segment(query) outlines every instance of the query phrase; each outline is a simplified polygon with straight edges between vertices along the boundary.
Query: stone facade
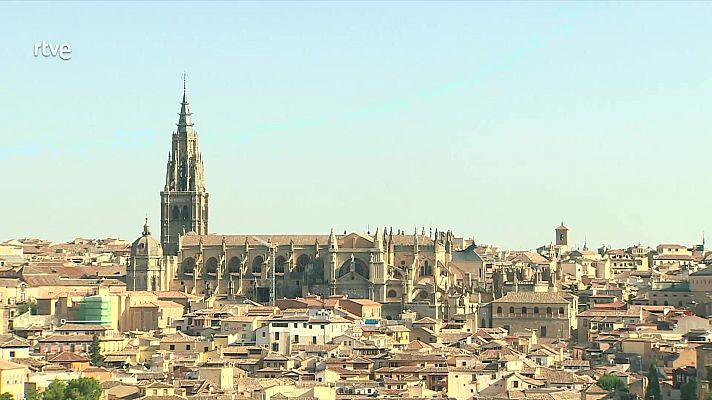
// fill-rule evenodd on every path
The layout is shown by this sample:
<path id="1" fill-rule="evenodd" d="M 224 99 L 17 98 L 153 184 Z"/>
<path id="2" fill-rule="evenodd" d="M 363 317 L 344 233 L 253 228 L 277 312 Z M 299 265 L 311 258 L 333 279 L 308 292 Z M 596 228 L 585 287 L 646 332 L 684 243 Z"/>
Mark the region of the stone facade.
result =
<path id="1" fill-rule="evenodd" d="M 537 330 L 540 337 L 548 337 L 569 338 L 576 326 L 576 320 L 578 304 L 575 296 L 566 293 L 552 292 L 541 293 L 537 292 L 512 292 L 491 302 L 492 327 L 503 327 L 511 333 L 524 331 L 526 329 L 532 329 Z"/>
<path id="2" fill-rule="evenodd" d="M 276 298 L 303 296 L 312 293 L 327 295 L 347 295 L 353 298 L 366 298 L 381 302 L 435 302 L 435 292 L 440 292 L 440 297 L 451 289 L 464 294 L 475 287 L 478 275 L 472 266 L 461 267 L 453 263 L 452 238 L 452 233 L 441 233 L 435 238 L 420 234 L 406 235 L 401 233 L 393 234 L 384 230 L 371 235 L 358 233 L 321 235 L 276 235 L 259 237 L 246 235 L 199 235 L 189 234 L 181 238 L 179 259 L 180 263 L 172 289 L 202 294 L 242 295 L 260 301 L 267 301 L 271 282 L 271 269 L 274 265 Z M 456 287 L 457 281 L 463 285 Z"/>
<path id="3" fill-rule="evenodd" d="M 262 302 L 270 301 L 272 289 L 276 298 L 304 296 L 310 293 L 324 295 L 347 295 L 352 298 L 366 298 L 380 302 L 397 302 L 453 305 L 455 310 L 467 307 L 470 295 L 479 289 L 483 271 L 483 262 L 472 246 L 464 249 L 455 249 L 453 232 L 415 232 L 411 235 L 398 231 L 377 229 L 374 234 L 351 233 L 320 235 L 222 235 L 208 234 L 208 201 L 203 164 L 184 86 L 177 130 L 172 134 L 172 145 L 167 164 L 166 183 L 161 194 L 161 234 L 160 245 L 151 237 L 146 224 L 143 234 L 132 247 L 127 277 L 129 290 L 178 290 L 199 295 L 243 297 Z"/>
<path id="4" fill-rule="evenodd" d="M 204 167 L 198 144 L 198 133 L 193 129 L 192 114 L 189 109 L 185 87 L 176 131 L 172 135 L 172 146 L 168 156 L 165 187 L 161 194 L 161 242 L 166 255 L 176 255 L 178 251 L 178 241 L 180 236 L 189 232 L 205 235 L 208 231 L 208 194 L 205 187 Z"/>

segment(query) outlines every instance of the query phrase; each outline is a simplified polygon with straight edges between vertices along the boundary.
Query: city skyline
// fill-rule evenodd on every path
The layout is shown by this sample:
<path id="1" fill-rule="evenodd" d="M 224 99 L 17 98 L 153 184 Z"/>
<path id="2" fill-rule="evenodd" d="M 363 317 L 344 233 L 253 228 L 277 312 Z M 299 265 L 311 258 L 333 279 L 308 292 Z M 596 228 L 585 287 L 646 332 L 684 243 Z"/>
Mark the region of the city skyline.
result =
<path id="1" fill-rule="evenodd" d="M 4 39 L 3 55 L 8 71 L 2 79 L 7 94 L 0 99 L 0 118 L 7 122 L 0 162 L 12 194 L 3 200 L 6 209 L 16 210 L 5 218 L 1 239 L 30 236 L 62 241 L 78 236 L 136 238 L 146 215 L 157 230 L 165 159 L 179 108 L 182 72 L 188 73 L 188 92 L 205 162 L 206 184 L 211 196 L 211 232 L 271 234 L 358 231 L 387 226 L 410 233 L 416 227 L 451 229 L 456 235 L 505 248 L 530 249 L 553 241 L 553 229 L 563 219 L 572 232 L 572 244 L 623 246 L 672 242 L 698 244 L 704 231 L 710 232 L 706 150 L 709 146 L 709 57 L 703 46 L 688 40 L 708 29 L 697 23 L 707 6 L 636 8 L 645 11 L 624 19 L 626 5 L 566 5 L 510 8 L 451 4 L 436 10 L 423 5 L 404 10 L 392 5 L 311 7 L 315 14 L 291 21 L 288 8 L 212 4 L 200 10 L 197 22 L 182 13 L 191 6 L 177 3 L 174 9 L 143 5 L 111 16 L 112 6 L 84 5 L 89 18 L 80 20 L 49 4 L 7 7 L 11 28 L 22 19 L 11 17 L 33 13 L 44 37 L 34 37 L 30 28 Z M 32 45 L 42 41 L 72 44 L 71 60 L 38 59 L 32 55 Z M 119 22 L 134 17 L 163 48 L 133 32 L 123 32 Z M 307 27 L 320 21 L 325 32 L 340 33 L 319 43 L 319 52 L 309 51 L 309 43 L 323 31 Z M 655 35 L 635 33 L 651 23 L 685 18 L 691 23 L 662 25 Z M 594 38 L 585 35 L 613 14 L 612 30 Z M 209 18 L 244 21 L 240 28 L 210 27 Z M 161 30 L 176 21 L 188 26 L 174 37 L 162 36 Z M 367 36 L 359 28 L 365 15 L 380 16 Z M 485 25 L 486 16 L 501 15 L 516 11 L 500 26 Z M 52 10 L 71 20 L 74 25 L 48 21 Z M 270 28 L 247 20 L 254 15 L 269 16 Z M 395 32 L 389 25 L 400 12 L 406 13 Z M 140 54 L 148 50 L 160 61 L 141 61 Z M 680 56 L 679 60 L 657 54 L 662 47 Z M 570 54 L 583 43 L 589 46 L 577 59 Z M 632 31 L 611 47 L 616 32 Z M 99 45 L 123 39 L 114 50 Z M 201 38 L 211 36 L 210 49 L 203 49 Z M 450 23 L 424 25 L 440 16 Z M 103 22 L 101 35 L 91 36 L 92 29 Z M 231 41 L 215 32 L 237 35 Z M 523 20 L 531 26 L 514 29 Z"/>

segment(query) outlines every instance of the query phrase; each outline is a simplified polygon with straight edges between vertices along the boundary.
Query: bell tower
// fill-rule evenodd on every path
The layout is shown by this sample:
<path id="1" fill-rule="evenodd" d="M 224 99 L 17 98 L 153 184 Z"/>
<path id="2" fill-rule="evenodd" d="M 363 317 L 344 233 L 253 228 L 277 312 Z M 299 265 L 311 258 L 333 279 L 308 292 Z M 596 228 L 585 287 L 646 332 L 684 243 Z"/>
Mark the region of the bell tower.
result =
<path id="1" fill-rule="evenodd" d="M 555 242 L 557 246 L 567 246 L 568 244 L 568 228 L 564 225 L 562 221 L 560 226 L 555 229 L 556 236 L 556 240 Z"/>
<path id="2" fill-rule="evenodd" d="M 172 136 L 172 146 L 168 156 L 165 187 L 161 193 L 161 243 L 166 255 L 177 255 L 180 236 L 191 231 L 201 235 L 208 234 L 208 194 L 205 187 L 204 167 L 198 144 L 198 136 L 193 127 L 192 116 L 189 108 L 184 74 L 183 81 L 183 94 L 177 127 Z"/>

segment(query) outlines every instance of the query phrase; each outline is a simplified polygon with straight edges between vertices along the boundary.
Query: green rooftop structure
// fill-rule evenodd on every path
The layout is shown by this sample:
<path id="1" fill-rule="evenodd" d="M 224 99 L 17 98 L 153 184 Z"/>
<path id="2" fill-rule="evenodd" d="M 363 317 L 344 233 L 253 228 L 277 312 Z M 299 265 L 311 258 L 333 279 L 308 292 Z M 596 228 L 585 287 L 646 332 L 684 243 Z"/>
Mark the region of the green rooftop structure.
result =
<path id="1" fill-rule="evenodd" d="M 79 312 L 79 323 L 106 325 L 111 325 L 111 315 L 110 298 L 96 295 L 94 296 L 87 297 L 80 303 Z"/>

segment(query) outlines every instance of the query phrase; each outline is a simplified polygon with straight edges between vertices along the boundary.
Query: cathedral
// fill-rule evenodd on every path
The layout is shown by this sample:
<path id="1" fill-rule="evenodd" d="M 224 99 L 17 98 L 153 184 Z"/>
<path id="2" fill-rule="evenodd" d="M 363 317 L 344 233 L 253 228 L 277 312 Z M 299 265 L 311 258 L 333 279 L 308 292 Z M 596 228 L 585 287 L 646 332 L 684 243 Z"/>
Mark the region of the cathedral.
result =
<path id="1" fill-rule="evenodd" d="M 213 234 L 208 232 L 209 196 L 206 189 L 204 167 L 198 144 L 198 134 L 194 127 L 184 82 L 183 94 L 176 131 L 172 133 L 164 186 L 160 194 L 161 201 L 160 242 L 153 238 L 147 220 L 139 238 L 133 243 L 127 273 L 128 290 L 177 290 L 202 296 L 252 300 L 264 303 L 273 302 L 275 298 L 290 298 L 316 294 L 324 296 L 337 295 L 369 299 L 380 302 L 436 304 L 452 302 L 454 307 L 462 308 L 479 290 L 483 277 L 483 263 L 473 244 L 456 246 L 453 232 L 415 231 L 411 233 L 385 228 L 366 233 L 331 232 L 321 235 L 249 235 Z"/>

